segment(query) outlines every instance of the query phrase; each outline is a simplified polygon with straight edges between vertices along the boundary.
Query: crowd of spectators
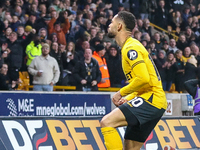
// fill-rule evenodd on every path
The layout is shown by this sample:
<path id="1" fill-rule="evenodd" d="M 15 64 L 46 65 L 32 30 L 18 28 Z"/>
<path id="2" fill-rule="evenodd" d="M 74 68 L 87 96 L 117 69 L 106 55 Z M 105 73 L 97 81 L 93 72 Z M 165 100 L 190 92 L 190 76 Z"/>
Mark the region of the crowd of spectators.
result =
<path id="1" fill-rule="evenodd" d="M 89 72 L 85 73 L 88 70 L 92 72 L 93 65 L 97 68 L 93 62 L 92 67 L 88 69 L 90 62 L 95 60 L 99 65 L 100 74 L 101 80 L 97 71 L 95 75 L 98 79 L 95 79 L 95 87 L 120 87 L 128 84 L 121 68 L 121 48 L 116 45 L 115 40 L 107 38 L 107 29 L 114 15 L 123 10 L 130 11 L 136 16 L 137 22 L 137 26 L 133 31 L 132 36 L 140 41 L 150 54 L 158 69 L 162 80 L 164 90 L 168 92 L 173 82 L 178 92 L 184 91 L 183 82 L 191 79 L 200 77 L 199 69 L 200 63 L 200 54 L 199 50 L 200 42 L 200 2 L 197 0 L 0 0 L 0 67 L 5 70 L 5 63 L 9 67 L 5 77 L 9 82 L 10 85 L 19 83 L 19 71 L 28 71 L 28 69 L 34 66 L 32 63 L 34 59 L 42 54 L 42 45 L 49 45 L 49 55 L 57 61 L 60 73 L 58 82 L 50 82 L 45 84 L 70 85 L 75 85 L 86 84 L 87 74 L 90 76 Z M 150 26 L 150 22 L 166 30 L 168 33 L 158 32 L 154 32 L 153 27 Z M 30 84 L 34 84 L 37 77 L 37 73 L 29 70 L 30 80 Z M 179 36 L 178 40 L 174 39 L 174 35 Z M 84 64 L 84 60 L 89 62 L 89 64 Z M 91 60 L 90 49 L 93 53 Z"/>

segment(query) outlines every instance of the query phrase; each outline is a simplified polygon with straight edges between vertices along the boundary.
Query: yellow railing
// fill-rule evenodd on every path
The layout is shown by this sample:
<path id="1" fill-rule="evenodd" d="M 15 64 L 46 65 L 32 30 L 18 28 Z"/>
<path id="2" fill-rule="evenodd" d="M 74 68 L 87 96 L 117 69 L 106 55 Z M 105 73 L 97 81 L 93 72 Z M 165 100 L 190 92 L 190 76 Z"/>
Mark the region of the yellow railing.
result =
<path id="1" fill-rule="evenodd" d="M 76 90 L 76 87 L 74 86 L 54 86 L 54 91 L 61 91 L 70 90 L 71 91 L 72 90 Z M 108 87 L 110 88 L 99 88 L 99 91 L 102 91 L 115 92 L 120 90 L 120 88 L 112 87 Z M 27 92 L 28 91 L 33 88 L 33 85 L 28 85 L 26 88 Z"/>
<path id="2" fill-rule="evenodd" d="M 150 26 L 153 26 L 155 28 L 165 32 L 166 35 L 168 33 L 168 31 L 152 23 L 150 23 Z M 178 38 L 180 38 L 176 35 L 172 33 L 171 34 L 176 41 L 178 41 Z"/>

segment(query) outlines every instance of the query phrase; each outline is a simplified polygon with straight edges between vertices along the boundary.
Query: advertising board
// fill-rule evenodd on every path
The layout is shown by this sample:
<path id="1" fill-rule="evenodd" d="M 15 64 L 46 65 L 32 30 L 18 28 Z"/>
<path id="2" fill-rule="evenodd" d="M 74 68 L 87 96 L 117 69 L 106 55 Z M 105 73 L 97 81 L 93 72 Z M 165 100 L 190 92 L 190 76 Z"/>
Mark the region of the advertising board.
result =
<path id="1" fill-rule="evenodd" d="M 103 116 L 111 111 L 111 105 L 110 94 L 71 94 L 45 93 L 39 94 L 41 93 L 0 93 L 0 99 L 1 103 L 0 116 Z"/>
<path id="2" fill-rule="evenodd" d="M 101 117 L 44 117 L 8 117 L 6 118 L 0 118 L 0 140 L 1 138 L 0 149 L 5 150 L 58 150 L 106 150 L 101 132 L 100 131 L 100 123 Z M 183 149 L 200 148 L 200 122 L 198 117 L 189 117 L 169 118 L 163 117 L 149 136 L 142 148 L 142 150 L 161 150 L 166 145 L 168 145 L 178 149 Z M 122 139 L 125 131 L 124 127 L 117 128 L 117 129 Z"/>

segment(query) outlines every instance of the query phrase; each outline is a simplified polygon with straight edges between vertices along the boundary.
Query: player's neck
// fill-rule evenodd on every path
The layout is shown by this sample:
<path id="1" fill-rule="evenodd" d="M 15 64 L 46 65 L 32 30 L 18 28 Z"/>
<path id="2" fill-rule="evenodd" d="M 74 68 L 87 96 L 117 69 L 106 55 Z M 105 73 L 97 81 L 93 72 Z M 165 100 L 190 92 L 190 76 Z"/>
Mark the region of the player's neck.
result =
<path id="1" fill-rule="evenodd" d="M 123 34 L 118 34 L 120 35 L 116 36 L 116 40 L 117 44 L 121 47 L 123 47 L 126 41 L 130 36 L 131 38 L 131 33 L 127 33 Z"/>

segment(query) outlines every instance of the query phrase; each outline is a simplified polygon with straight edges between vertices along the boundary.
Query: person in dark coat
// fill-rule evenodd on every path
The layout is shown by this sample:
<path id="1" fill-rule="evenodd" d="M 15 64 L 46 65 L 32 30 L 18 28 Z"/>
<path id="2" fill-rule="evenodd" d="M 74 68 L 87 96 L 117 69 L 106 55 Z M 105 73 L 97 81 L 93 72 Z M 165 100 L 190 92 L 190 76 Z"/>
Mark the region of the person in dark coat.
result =
<path id="1" fill-rule="evenodd" d="M 0 84 L 1 82 L 0 86 L 0 90 L 9 90 L 10 89 L 9 82 L 10 84 L 10 80 L 7 74 L 8 69 L 8 65 L 7 64 L 3 64 L 1 68 L 0 69 Z"/>
<path id="2" fill-rule="evenodd" d="M 155 12 L 155 19 L 156 17 L 155 22 L 155 24 L 160 27 L 164 29 L 167 29 L 168 21 L 169 12 L 168 11 L 165 7 L 165 2 L 164 0 L 160 0 L 159 3 L 159 5 Z"/>
<path id="3" fill-rule="evenodd" d="M 200 115 L 200 97 L 199 92 L 200 94 L 200 87 L 199 89 L 200 84 L 200 80 L 198 79 L 190 79 L 192 80 L 188 80 L 184 82 L 184 86 L 188 93 L 192 96 L 195 101 L 194 108 L 193 106 L 194 114 L 195 115 Z"/>
<path id="4" fill-rule="evenodd" d="M 183 54 L 182 56 L 182 52 L 181 50 L 177 50 L 175 53 L 175 55 L 176 61 L 174 65 L 175 65 L 176 72 L 175 75 L 174 84 L 175 82 L 175 90 L 179 92 L 181 92 L 183 89 L 183 78 L 185 70 L 184 65 L 185 64 L 182 58 Z"/>
<path id="5" fill-rule="evenodd" d="M 8 65 L 4 63 L 0 69 L 0 84 L 1 82 L 0 86 L 0 90 L 11 90 L 15 89 L 16 86 L 17 88 L 17 83 L 15 81 L 11 81 L 7 73 L 8 71 Z"/>
<path id="6" fill-rule="evenodd" d="M 187 42 L 185 34 L 181 34 L 180 33 L 179 38 L 177 42 L 177 48 L 183 51 L 184 51 L 185 48 L 189 46 L 188 42 Z"/>
<path id="7" fill-rule="evenodd" d="M 152 58 L 157 68 L 161 78 L 163 87 L 163 90 L 166 91 L 165 86 L 166 88 L 166 69 L 167 68 L 163 67 L 166 61 L 166 52 L 164 50 L 160 50 L 158 54 L 158 58 L 157 55 L 153 54 L 155 55 L 151 55 Z"/>
<path id="8" fill-rule="evenodd" d="M 64 50 L 58 47 L 60 47 L 57 42 L 53 42 L 51 46 L 51 50 L 49 54 L 51 55 L 49 56 L 51 56 L 57 60 L 59 66 L 60 72 L 60 76 L 59 81 L 55 84 L 58 85 L 62 85 L 63 73 L 63 63 L 67 58 L 66 59 L 66 54 Z"/>
<path id="9" fill-rule="evenodd" d="M 7 61 L 9 68 L 8 73 L 11 80 L 18 81 L 19 77 L 19 71 L 22 66 L 23 54 L 23 48 L 21 44 L 17 40 L 17 33 L 13 32 L 10 35 L 10 37 L 8 43 L 8 48 L 10 51 L 9 55 L 8 56 Z"/>
<path id="10" fill-rule="evenodd" d="M 98 84 L 101 80 L 101 71 L 100 73 L 98 62 L 93 58 L 92 57 L 92 50 L 90 49 L 86 49 L 84 53 L 84 58 L 86 59 L 81 60 L 77 63 L 73 71 L 73 75 L 75 79 L 77 82 L 76 86 L 76 90 L 81 91 L 98 91 L 97 82 Z"/>
<path id="11" fill-rule="evenodd" d="M 196 79 L 197 77 L 198 68 L 197 67 L 197 61 L 195 57 L 193 56 L 195 55 L 191 55 L 191 56 L 190 60 L 189 58 L 185 65 L 185 72 L 183 78 L 183 82 L 184 82 L 191 79 Z"/>
<path id="12" fill-rule="evenodd" d="M 121 59 L 121 55 L 120 55 L 118 50 L 117 47 L 118 46 L 112 45 L 109 47 L 109 51 L 107 57 L 106 55 L 106 60 L 109 73 L 110 77 L 111 87 L 121 87 L 121 84 L 122 80 L 125 80 L 125 76 L 122 69 Z M 116 75 L 116 71 L 118 72 Z"/>
<path id="13" fill-rule="evenodd" d="M 165 79 L 165 83 L 163 87 L 164 90 L 166 91 L 170 91 L 171 86 L 174 80 L 175 75 L 176 71 L 175 66 L 176 58 L 175 60 L 174 54 L 173 52 L 169 52 L 167 55 L 167 59 L 164 65 L 163 64 L 163 68 L 167 69 L 166 70 L 165 74 L 166 78 Z"/>

